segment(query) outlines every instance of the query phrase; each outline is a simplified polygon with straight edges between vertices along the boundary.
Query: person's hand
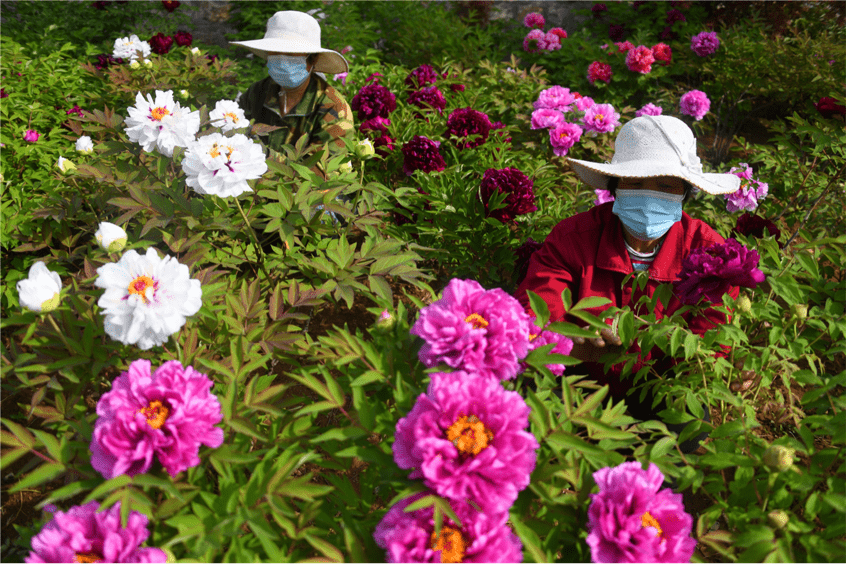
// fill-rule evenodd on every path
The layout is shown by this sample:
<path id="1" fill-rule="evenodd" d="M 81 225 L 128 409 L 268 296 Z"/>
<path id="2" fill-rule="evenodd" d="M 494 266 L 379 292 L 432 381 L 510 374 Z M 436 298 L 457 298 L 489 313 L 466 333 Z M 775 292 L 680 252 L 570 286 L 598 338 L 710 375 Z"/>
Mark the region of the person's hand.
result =
<path id="1" fill-rule="evenodd" d="M 735 364 L 735 368 L 740 371 L 739 378 L 731 382 L 730 389 L 733 392 L 742 392 L 747 391 L 752 388 L 758 378 L 758 376 L 756 372 L 752 370 L 742 370 L 743 366 L 743 361 L 737 361 Z"/>
<path id="2" fill-rule="evenodd" d="M 613 332 L 611 328 L 605 328 L 598 332 L 596 337 L 592 338 L 576 337 L 572 339 L 574 344 L 570 354 L 573 357 L 583 361 L 597 361 L 604 354 L 611 352 L 622 345 L 622 341 L 618 335 Z"/>

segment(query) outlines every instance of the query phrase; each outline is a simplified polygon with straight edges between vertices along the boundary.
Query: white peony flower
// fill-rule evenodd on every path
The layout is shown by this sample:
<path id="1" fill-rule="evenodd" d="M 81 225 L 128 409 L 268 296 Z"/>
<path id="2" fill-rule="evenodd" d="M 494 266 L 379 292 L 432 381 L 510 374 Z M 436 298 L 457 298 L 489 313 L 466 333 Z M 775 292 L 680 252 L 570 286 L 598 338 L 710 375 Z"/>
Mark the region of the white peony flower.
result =
<path id="1" fill-rule="evenodd" d="M 193 143 L 183 158 L 182 167 L 186 175 L 186 184 L 201 194 L 211 194 L 223 197 L 237 196 L 245 192 L 252 191 L 246 180 L 260 178 L 268 169 L 263 148 L 242 134 L 237 134 L 227 137 L 219 133 L 213 133 L 202 137 Z"/>
<path id="2" fill-rule="evenodd" d="M 139 91 L 136 97 L 136 105 L 128 108 L 129 116 L 126 120 L 126 132 L 130 140 L 140 143 L 146 152 L 151 152 L 155 146 L 162 154 L 171 157 L 175 146 L 186 147 L 190 145 L 199 129 L 200 121 L 199 111 L 191 111 L 186 108 L 182 108 L 173 98 L 173 91 L 155 91 L 155 102 L 148 92 L 146 100 Z"/>
<path id="3" fill-rule="evenodd" d="M 120 227 L 112 223 L 106 222 L 100 222 L 98 229 L 95 233 L 95 237 L 100 247 L 108 252 L 118 252 L 124 249 L 127 242 L 127 233 Z"/>
<path id="4" fill-rule="evenodd" d="M 90 136 L 81 136 L 76 142 L 75 147 L 76 151 L 84 154 L 88 154 L 92 153 L 94 148 L 92 140 Z"/>
<path id="5" fill-rule="evenodd" d="M 48 312 L 54 310 L 59 304 L 62 285 L 61 279 L 57 273 L 48 270 L 44 262 L 36 262 L 30 268 L 27 279 L 19 281 L 16 286 L 18 291 L 20 304 L 27 309 L 36 312 Z"/>
<path id="6" fill-rule="evenodd" d="M 58 168 L 65 174 L 71 170 L 76 168 L 75 164 L 69 160 L 65 159 L 64 157 L 60 156 L 57 163 Z"/>
<path id="7" fill-rule="evenodd" d="M 195 314 L 201 307 L 202 289 L 199 281 L 190 277 L 188 267 L 169 256 L 161 259 L 154 248 L 149 248 L 145 255 L 140 255 L 134 250 L 127 251 L 117 263 L 109 263 L 97 269 L 96 286 L 106 290 L 97 303 L 105 316 L 104 329 L 110 337 L 127 345 L 134 344 L 143 350 L 162 345 L 185 324 L 187 316 Z"/>
<path id="8" fill-rule="evenodd" d="M 143 58 L 149 56 L 152 51 L 148 42 L 140 40 L 137 35 L 134 34 L 128 37 L 120 38 L 115 40 L 113 47 L 113 57 L 133 61 L 137 59 L 138 55 L 137 51 L 141 50 Z"/>
<path id="9" fill-rule="evenodd" d="M 224 132 L 246 127 L 249 123 L 245 116 L 244 112 L 236 102 L 228 100 L 222 100 L 217 102 L 214 109 L 209 114 L 212 126 L 220 128 Z"/>

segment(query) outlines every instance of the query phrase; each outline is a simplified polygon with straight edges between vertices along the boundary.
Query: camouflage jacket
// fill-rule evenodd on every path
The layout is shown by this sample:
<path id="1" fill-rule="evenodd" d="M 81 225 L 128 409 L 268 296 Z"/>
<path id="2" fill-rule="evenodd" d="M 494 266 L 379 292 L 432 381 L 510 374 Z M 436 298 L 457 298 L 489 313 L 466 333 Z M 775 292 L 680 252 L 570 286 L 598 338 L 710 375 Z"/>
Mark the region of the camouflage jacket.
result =
<path id="1" fill-rule="evenodd" d="M 269 77 L 255 83 L 240 97 L 239 104 L 244 110 L 247 119 L 255 119 L 256 123 L 261 123 L 282 128 L 262 136 L 262 140 L 272 149 L 279 151 L 282 145 L 295 143 L 305 133 L 309 133 L 309 144 L 323 144 L 329 142 L 330 151 L 336 153 L 347 150 L 343 138 L 351 134 L 353 130 L 352 112 L 349 105 L 339 93 L 318 75 L 312 74 L 310 82 L 300 102 L 284 117 L 280 115 L 278 102 L 280 87 Z"/>

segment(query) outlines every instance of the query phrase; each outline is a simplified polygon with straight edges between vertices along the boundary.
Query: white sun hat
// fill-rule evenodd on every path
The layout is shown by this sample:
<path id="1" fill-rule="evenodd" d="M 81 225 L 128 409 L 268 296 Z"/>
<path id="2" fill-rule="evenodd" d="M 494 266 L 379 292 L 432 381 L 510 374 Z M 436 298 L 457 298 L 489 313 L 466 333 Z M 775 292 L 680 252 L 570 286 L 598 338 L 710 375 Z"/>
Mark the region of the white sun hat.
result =
<path id="1" fill-rule="evenodd" d="M 296 53 L 319 54 L 314 66 L 314 71 L 330 74 L 338 74 L 348 71 L 348 64 L 345 58 L 338 52 L 321 47 L 321 30 L 318 21 L 313 17 L 305 13 L 297 11 L 278 11 L 268 20 L 266 32 L 263 39 L 244 41 L 230 42 L 230 44 L 245 47 L 261 58 L 266 59 L 269 53 Z"/>
<path id="2" fill-rule="evenodd" d="M 661 176 L 669 176 L 682 179 L 708 194 L 727 194 L 737 191 L 740 186 L 740 178 L 731 173 L 705 173 L 696 154 L 696 140 L 690 128 L 682 121 L 674 117 L 661 115 L 637 117 L 626 123 L 620 130 L 615 142 L 615 152 L 611 163 L 599 163 L 574 159 L 567 159 L 584 182 L 595 188 L 607 189 L 608 177 L 629 178 L 645 178 Z"/>

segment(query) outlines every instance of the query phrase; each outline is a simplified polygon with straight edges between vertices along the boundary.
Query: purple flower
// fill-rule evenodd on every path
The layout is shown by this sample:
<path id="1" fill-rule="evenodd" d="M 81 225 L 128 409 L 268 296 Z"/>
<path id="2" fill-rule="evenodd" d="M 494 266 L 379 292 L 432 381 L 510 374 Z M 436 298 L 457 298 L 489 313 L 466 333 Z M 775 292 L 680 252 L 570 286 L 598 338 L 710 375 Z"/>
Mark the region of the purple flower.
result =
<path id="1" fill-rule="evenodd" d="M 698 121 L 702 119 L 708 112 L 710 108 L 710 101 L 704 92 L 697 90 L 692 90 L 682 95 L 680 102 L 680 110 L 682 114 L 688 115 L 693 117 Z"/>
<path id="2" fill-rule="evenodd" d="M 545 20 L 542 14 L 537 12 L 533 12 L 526 15 L 524 19 L 524 25 L 529 28 L 535 28 L 542 29 L 545 25 Z"/>
<path id="3" fill-rule="evenodd" d="M 434 84 L 438 79 L 438 74 L 433 67 L 427 64 L 423 64 L 415 69 L 406 77 L 404 82 L 406 86 L 416 89 L 423 87 L 429 84 Z"/>
<path id="4" fill-rule="evenodd" d="M 714 53 L 719 47 L 720 41 L 715 32 L 702 32 L 691 37 L 691 48 L 699 57 L 705 57 Z"/>
<path id="5" fill-rule="evenodd" d="M 683 304 L 696 305 L 703 297 L 708 301 L 721 304 L 723 294 L 729 290 L 731 286 L 739 286 L 754 288 L 765 279 L 765 275 L 758 269 L 759 257 L 758 252 L 749 249 L 733 239 L 728 239 L 722 244 L 717 243 L 692 250 L 682 261 L 682 269 L 677 275 L 679 279 L 674 283 L 676 295 Z"/>
<path id="6" fill-rule="evenodd" d="M 536 53 L 545 49 L 545 33 L 538 29 L 533 29 L 524 37 L 523 46 L 524 51 L 531 53 Z"/>
<path id="7" fill-rule="evenodd" d="M 520 491 L 528 486 L 536 461 L 536 451 L 539 446 L 534 436 L 526 430 L 530 409 L 519 393 L 505 390 L 497 380 L 460 370 L 454 372 L 433 374 L 427 393 L 419 396 L 411 412 L 397 423 L 393 451 L 396 464 L 402 469 L 412 469 L 409 479 L 423 479 L 423 483 L 439 495 L 452 500 L 472 501 L 487 514 L 507 513 Z"/>
<path id="8" fill-rule="evenodd" d="M 609 190 L 595 189 L 594 191 L 596 198 L 593 203 L 598 206 L 605 203 L 615 201 L 614 197 Z"/>
<path id="9" fill-rule="evenodd" d="M 192 46 L 192 35 L 189 31 L 179 30 L 175 32 L 173 37 L 178 47 L 179 46 Z"/>
<path id="10" fill-rule="evenodd" d="M 160 32 L 153 36 L 149 41 L 150 47 L 152 52 L 158 54 L 163 55 L 168 53 L 173 43 L 173 38 Z"/>
<path id="11" fill-rule="evenodd" d="M 31 143 L 37 142 L 41 134 L 34 130 L 27 129 L 23 137 L 24 141 Z"/>
<path id="12" fill-rule="evenodd" d="M 410 512 L 403 511 L 410 504 L 431 493 L 421 492 L 399 502 L 390 509 L 375 529 L 373 535 L 377 545 L 386 551 L 386 562 L 523 562 L 522 543 L 507 525 L 508 513 L 491 514 L 479 511 L 466 501 L 450 500 L 450 506 L 461 521 L 461 527 L 445 516 L 439 534 L 435 533 L 434 508 L 430 506 Z"/>
<path id="13" fill-rule="evenodd" d="M 599 492 L 592 495 L 588 513 L 588 534 L 587 543 L 591 549 L 592 562 L 689 562 L 697 543 L 690 535 L 693 520 L 684 510 L 681 494 L 675 494 L 669 488 L 661 489 L 664 477 L 656 465 L 650 462 L 648 470 L 643 470 L 638 462 L 627 462 L 613 468 L 606 467 L 594 472 L 593 477 L 599 488 Z"/>
<path id="14" fill-rule="evenodd" d="M 609 83 L 613 73 L 610 65 L 606 63 L 598 61 L 594 61 L 588 66 L 587 77 L 591 85 L 594 84 L 597 80 L 601 80 L 607 83 Z"/>
<path id="15" fill-rule="evenodd" d="M 364 121 L 378 116 L 379 117 L 387 118 L 391 112 L 396 109 L 396 100 L 394 94 L 386 87 L 374 83 L 364 85 L 353 98 L 351 104 L 351 109 L 359 113 L 357 115 L 359 121 Z"/>
<path id="16" fill-rule="evenodd" d="M 662 31 L 659 35 L 659 39 L 663 41 L 670 40 L 674 40 L 678 38 L 678 34 L 672 30 L 672 26 L 668 24 Z"/>
<path id="17" fill-rule="evenodd" d="M 546 108 L 539 108 L 532 113 L 531 120 L 531 130 L 553 128 L 565 121 L 564 114 L 557 110 Z"/>
<path id="18" fill-rule="evenodd" d="M 215 449 L 221 445 L 224 437 L 223 430 L 213 426 L 222 420 L 220 404 L 210 390 L 213 384 L 207 376 L 189 367 L 185 368 L 177 361 L 167 361 L 152 374 L 150 360 L 137 360 L 112 383 L 112 390 L 101 397 L 97 406 L 97 419 L 90 448 L 92 466 L 107 479 L 123 474 L 134 475 L 148 471 L 155 455 L 169 474 L 173 476 L 201 463 L 198 455 L 200 443 Z"/>
<path id="19" fill-rule="evenodd" d="M 387 135 L 383 134 L 377 139 L 373 142 L 376 153 L 384 158 L 388 156 L 388 154 L 394 150 L 394 140 Z"/>
<path id="20" fill-rule="evenodd" d="M 28 563 L 59 562 L 113 562 L 117 563 L 166 562 L 168 556 L 159 548 L 140 548 L 141 544 L 149 537 L 148 518 L 143 514 L 136 511 L 130 511 L 126 527 L 121 527 L 120 506 L 119 502 L 103 512 L 97 512 L 100 506 L 98 502 L 92 501 L 84 505 L 71 507 L 67 512 L 55 511 L 52 518 L 31 541 L 32 552 L 24 559 Z"/>
<path id="21" fill-rule="evenodd" d="M 752 178 L 753 169 L 746 163 L 740 163 L 741 168 L 732 167 L 729 172 L 741 178 L 741 184 L 739 189 L 735 192 L 722 195 L 727 200 L 726 207 L 727 211 L 732 212 L 744 210 L 753 211 L 757 208 L 759 200 L 764 198 L 768 193 L 768 184 Z"/>
<path id="22" fill-rule="evenodd" d="M 735 227 L 732 232 L 738 234 L 748 237 L 762 238 L 768 236 L 778 238 L 781 233 L 777 225 L 768 219 L 761 216 L 751 214 L 747 212 L 740 215 L 737 219 Z"/>
<path id="23" fill-rule="evenodd" d="M 611 132 L 620 125 L 619 119 L 621 115 L 616 112 L 611 104 L 595 104 L 586 110 L 583 121 L 586 130 L 595 133 L 607 133 Z"/>
<path id="24" fill-rule="evenodd" d="M 457 137 L 462 139 L 456 141 L 456 146 L 461 149 L 478 147 L 486 142 L 492 125 L 488 115 L 468 107 L 457 109 L 451 112 L 447 120 L 447 124 L 446 137 Z M 467 139 L 471 136 L 475 136 L 475 139 Z"/>
<path id="25" fill-rule="evenodd" d="M 421 337 L 425 342 L 419 352 L 420 361 L 429 368 L 442 363 L 454 368 L 501 380 L 510 379 L 516 376 L 520 361 L 528 352 L 528 341 L 527 316 L 519 302 L 501 289 L 486 290 L 477 282 L 470 280 L 452 279 L 444 290 L 442 298 L 422 309 L 418 319 L 410 330 L 411 334 Z"/>
<path id="26" fill-rule="evenodd" d="M 566 156 L 570 148 L 576 144 L 580 139 L 583 132 L 582 128 L 576 124 L 564 122 L 549 131 L 550 142 L 553 148 L 553 153 L 557 156 Z M 590 108 L 586 111 L 590 112 Z"/>
<path id="27" fill-rule="evenodd" d="M 667 12 L 666 17 L 666 23 L 671 25 L 678 21 L 685 22 L 686 18 L 680 10 L 676 9 L 672 9 Z"/>
<path id="28" fill-rule="evenodd" d="M 556 354 L 569 355 L 573 346 L 573 341 L 569 338 L 563 335 L 547 330 L 543 329 L 537 325 L 536 319 L 529 323 L 529 351 L 551 344 L 555 345 L 550 352 Z M 565 370 L 565 365 L 561 364 L 548 364 L 547 367 L 554 375 L 561 376 Z"/>
<path id="29" fill-rule="evenodd" d="M 533 181 L 516 168 L 491 169 L 485 171 L 480 188 L 480 194 L 486 210 L 486 216 L 495 218 L 504 223 L 513 221 L 516 216 L 526 214 L 537 210 L 533 188 Z M 494 192 L 507 195 L 503 202 L 506 207 L 490 211 L 489 206 L 490 199 Z"/>
<path id="30" fill-rule="evenodd" d="M 419 135 L 414 137 L 402 147 L 403 159 L 403 170 L 406 175 L 411 176 L 416 169 L 426 173 L 434 171 L 441 171 L 445 169 L 445 162 L 439 151 L 440 143 Z M 384 134 L 380 139 L 385 138 Z"/>
<path id="31" fill-rule="evenodd" d="M 651 72 L 651 66 L 655 61 L 651 48 L 641 45 L 628 51 L 626 57 L 626 65 L 630 71 L 643 74 L 647 74 Z"/>
<path id="32" fill-rule="evenodd" d="M 556 85 L 540 92 L 538 99 L 532 104 L 535 109 L 545 108 L 550 109 L 554 109 L 565 112 L 570 110 L 570 105 L 576 100 L 576 96 L 569 89 Z"/>
<path id="33" fill-rule="evenodd" d="M 446 101 L 440 90 L 435 86 L 430 86 L 415 91 L 410 94 L 407 100 L 408 103 L 428 111 L 434 109 L 440 114 L 446 106 Z"/>
<path id="34" fill-rule="evenodd" d="M 636 111 L 635 116 L 638 117 L 645 115 L 653 116 L 662 115 L 663 110 L 662 107 L 655 105 L 651 103 L 648 103 L 640 109 Z"/>
<path id="35" fill-rule="evenodd" d="M 378 116 L 362 122 L 359 127 L 359 131 L 368 135 L 369 138 L 374 139 L 375 137 L 373 133 L 366 133 L 369 132 L 378 132 L 379 137 L 375 139 L 379 139 L 387 137 L 388 133 L 387 127 L 391 125 L 391 120 L 387 118 L 378 117 Z M 393 145 L 391 143 L 391 150 L 393 149 Z M 374 141 L 374 147 L 377 145 Z"/>

